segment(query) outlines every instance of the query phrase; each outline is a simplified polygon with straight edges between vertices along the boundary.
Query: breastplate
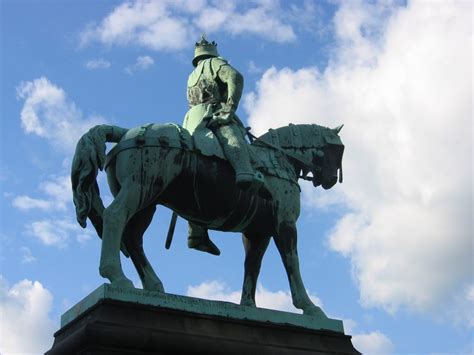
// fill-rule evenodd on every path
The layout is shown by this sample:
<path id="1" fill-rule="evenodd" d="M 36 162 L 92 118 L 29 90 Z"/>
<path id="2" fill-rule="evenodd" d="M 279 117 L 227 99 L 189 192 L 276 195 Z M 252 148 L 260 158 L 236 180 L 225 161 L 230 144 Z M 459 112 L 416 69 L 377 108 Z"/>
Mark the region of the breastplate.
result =
<path id="1" fill-rule="evenodd" d="M 211 71 L 210 65 L 204 65 L 203 68 L 197 67 L 196 70 L 201 70 L 200 75 L 198 72 L 193 74 L 193 76 L 199 75 L 199 78 L 196 80 L 191 80 L 190 79 L 191 83 L 188 82 L 187 95 L 189 106 L 193 106 L 198 105 L 204 103 L 216 103 L 222 101 L 222 97 L 217 80 Z"/>

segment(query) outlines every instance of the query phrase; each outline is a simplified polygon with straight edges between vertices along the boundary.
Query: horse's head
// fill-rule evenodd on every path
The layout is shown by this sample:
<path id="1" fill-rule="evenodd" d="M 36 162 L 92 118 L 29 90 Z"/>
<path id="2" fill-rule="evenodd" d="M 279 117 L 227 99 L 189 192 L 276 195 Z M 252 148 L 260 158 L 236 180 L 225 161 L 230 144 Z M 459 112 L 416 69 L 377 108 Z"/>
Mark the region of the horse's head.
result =
<path id="1" fill-rule="evenodd" d="M 314 124 L 291 124 L 275 129 L 270 129 L 267 133 L 256 139 L 254 145 L 259 146 L 264 146 L 273 150 L 283 150 L 295 169 L 296 175 L 300 178 L 311 181 L 315 187 L 321 186 L 325 189 L 328 189 L 335 185 L 337 181 L 342 182 L 342 158 L 344 147 L 338 134 L 342 128 L 342 125 L 336 128 L 332 129 Z M 273 169 L 275 163 L 272 159 L 271 165 Z M 312 172 L 312 176 L 307 175 Z"/>
<path id="2" fill-rule="evenodd" d="M 315 187 L 322 185 L 321 186 L 325 189 L 329 189 L 335 185 L 338 180 L 342 183 L 343 178 L 342 167 L 342 158 L 344 150 L 344 146 L 338 134 L 342 128 L 342 125 L 333 129 L 325 129 L 323 133 L 323 139 L 325 144 L 321 147 L 313 151 L 312 167 L 309 169 L 312 173 L 313 177 L 310 179 Z"/>

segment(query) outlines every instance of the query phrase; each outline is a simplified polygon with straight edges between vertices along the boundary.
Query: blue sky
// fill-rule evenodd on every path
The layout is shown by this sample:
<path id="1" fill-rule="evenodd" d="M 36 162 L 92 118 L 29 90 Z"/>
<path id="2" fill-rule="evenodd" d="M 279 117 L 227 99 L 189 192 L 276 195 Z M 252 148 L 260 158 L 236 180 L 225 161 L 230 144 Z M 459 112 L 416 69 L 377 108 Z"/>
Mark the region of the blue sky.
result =
<path id="1" fill-rule="evenodd" d="M 473 352 L 474 305 L 472 203 L 472 3 L 465 1 L 442 2 L 418 1 L 413 2 L 227 1 L 224 5 L 216 1 L 25 1 L 1 0 L 1 62 L 0 269 L 1 353 L 41 353 L 50 347 L 62 313 L 105 281 L 98 274 L 100 243 L 92 229 L 83 230 L 76 224 L 69 181 L 70 165 L 76 141 L 89 127 L 102 122 L 131 128 L 149 122 L 182 122 L 186 109 L 186 80 L 190 72 L 194 43 L 204 31 L 217 42 L 220 53 L 245 76 L 245 87 L 238 114 L 257 134 L 290 123 L 316 123 L 332 127 L 345 123 L 341 136 L 346 146 L 344 161 L 345 183 L 323 192 L 302 181 L 302 211 L 299 223 L 299 251 L 303 278 L 309 293 L 331 317 L 342 319 L 358 350 L 371 354 L 457 354 Z M 213 232 L 211 237 L 223 252 L 218 258 L 186 248 L 186 224 L 179 220 L 171 250 L 163 249 L 171 212 L 159 207 L 145 238 L 145 250 L 168 292 L 238 302 L 243 272 L 243 251 L 239 235 Z M 265 256 L 256 303 L 263 307 L 294 311 L 283 267 L 273 243 Z M 140 287 L 139 280 L 128 259 L 123 261 L 127 275 Z M 103 176 L 98 177 L 105 201 L 112 201 Z"/>

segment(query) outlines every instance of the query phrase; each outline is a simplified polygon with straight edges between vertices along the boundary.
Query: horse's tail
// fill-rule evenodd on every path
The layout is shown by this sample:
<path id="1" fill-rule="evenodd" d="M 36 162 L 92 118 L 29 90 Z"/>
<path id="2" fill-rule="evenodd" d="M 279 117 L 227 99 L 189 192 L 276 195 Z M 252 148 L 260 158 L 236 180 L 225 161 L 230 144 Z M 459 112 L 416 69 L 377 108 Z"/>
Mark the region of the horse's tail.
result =
<path id="1" fill-rule="evenodd" d="M 80 138 L 77 145 L 72 164 L 71 173 L 71 178 L 73 193 L 73 200 L 76 210 L 76 217 L 79 224 L 84 228 L 86 227 L 86 221 L 88 217 L 91 221 L 99 236 L 102 237 L 102 215 L 104 210 L 104 206 L 100 197 L 98 185 L 96 179 L 99 169 L 102 170 L 104 166 L 106 153 L 106 142 L 118 142 L 128 130 L 117 126 L 99 125 L 92 128 Z"/>

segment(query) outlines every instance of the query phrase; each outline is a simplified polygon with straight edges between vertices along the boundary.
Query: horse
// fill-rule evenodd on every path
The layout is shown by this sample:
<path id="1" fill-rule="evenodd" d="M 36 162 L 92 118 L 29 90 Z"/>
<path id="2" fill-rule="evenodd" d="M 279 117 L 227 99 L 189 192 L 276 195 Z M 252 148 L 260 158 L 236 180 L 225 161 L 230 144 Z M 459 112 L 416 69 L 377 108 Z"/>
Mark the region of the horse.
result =
<path id="1" fill-rule="evenodd" d="M 293 304 L 305 314 L 326 317 L 322 310 L 311 301 L 304 286 L 299 267 L 296 224 L 300 211 L 300 188 L 297 180 L 301 178 L 312 181 L 313 185 L 328 189 L 342 180 L 342 159 L 344 147 L 338 134 L 342 126 L 333 129 L 313 124 L 290 125 L 270 130 L 249 144 L 249 150 L 255 169 L 263 175 L 264 185 L 258 192 L 242 190 L 235 186 L 235 173 L 218 148 L 212 148 L 212 138 L 191 136 L 184 128 L 174 124 L 151 124 L 130 129 L 106 125 L 94 126 L 77 143 L 71 171 L 73 195 L 78 223 L 85 228 L 88 217 L 102 240 L 99 273 L 114 285 L 120 287 L 133 287 L 132 282 L 123 273 L 120 258 L 120 250 L 131 259 L 139 275 L 145 290 L 165 292 L 161 281 L 154 271 L 143 250 L 143 236 L 152 219 L 158 204 L 166 206 L 183 218 L 203 228 L 222 231 L 241 232 L 245 253 L 244 274 L 240 305 L 255 307 L 255 292 L 262 259 L 270 240 L 274 240 L 288 277 Z M 104 169 L 114 199 L 106 209 L 102 202 L 96 179 L 98 171 Z M 118 143 L 106 156 L 106 142 Z"/>

